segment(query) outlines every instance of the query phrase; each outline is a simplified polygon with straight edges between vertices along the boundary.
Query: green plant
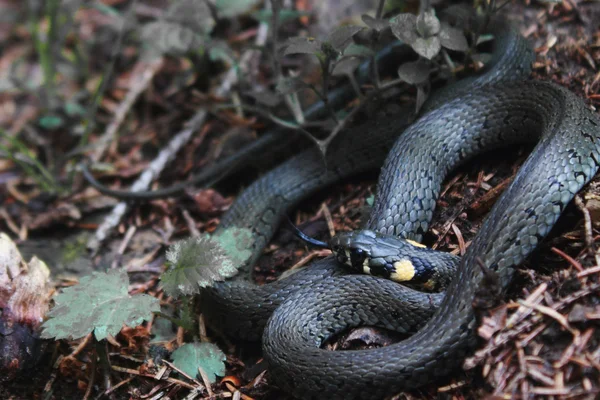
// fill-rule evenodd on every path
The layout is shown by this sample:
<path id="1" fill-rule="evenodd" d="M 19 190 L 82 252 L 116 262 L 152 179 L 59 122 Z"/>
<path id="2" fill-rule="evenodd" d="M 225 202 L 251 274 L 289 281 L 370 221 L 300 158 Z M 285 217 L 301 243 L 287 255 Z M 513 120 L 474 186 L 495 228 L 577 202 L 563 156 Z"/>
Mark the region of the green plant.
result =
<path id="1" fill-rule="evenodd" d="M 366 26 L 347 25 L 336 29 L 323 40 L 307 37 L 292 37 L 280 45 L 278 31 L 284 11 L 280 1 L 272 0 L 270 12 L 260 16 L 263 22 L 268 14 L 271 28 L 271 45 L 264 50 L 271 61 L 275 85 L 272 90 L 267 88 L 258 93 L 248 93 L 258 104 L 254 106 L 244 105 L 243 107 L 266 117 L 278 125 L 301 132 L 312 140 L 324 155 L 333 138 L 344 128 L 351 117 L 366 104 L 384 91 L 402 84 L 414 86 L 417 91 L 417 112 L 427 98 L 431 81 L 442 75 L 452 74 L 456 67 L 450 53 L 464 54 L 472 58 L 478 57 L 473 47 L 479 42 L 479 28 L 466 33 L 471 37 L 470 42 L 462 29 L 439 19 L 427 0 L 423 0 L 418 15 L 403 13 L 390 17 L 384 16 L 385 0 L 379 1 L 375 16 L 363 15 L 362 20 Z M 376 52 L 383 46 L 382 40 L 386 31 L 390 31 L 397 38 L 412 47 L 418 57 L 416 61 L 406 62 L 398 67 L 398 79 L 382 82 L 378 72 Z M 343 118 L 329 106 L 327 95 L 330 89 L 331 78 L 337 75 L 348 76 L 360 100 L 359 106 Z M 318 139 L 309 132 L 310 127 L 327 125 L 327 121 L 306 121 L 296 95 L 301 90 L 313 91 L 329 111 L 329 119 L 334 127 L 326 138 Z M 310 83 L 292 72 L 286 73 L 282 70 L 280 58 L 294 55 L 315 56 L 319 63 L 321 72 L 320 86 Z M 354 78 L 353 72 L 362 60 L 370 59 L 373 90 L 365 94 Z M 494 0 L 484 2 L 477 27 L 485 26 L 493 13 L 499 9 Z M 283 102 L 294 120 L 280 117 L 272 110 Z M 355 40 L 358 35 L 362 37 L 361 44 Z"/>
<path id="2" fill-rule="evenodd" d="M 62 188 L 56 180 L 52 173 L 46 168 L 23 142 L 17 138 L 0 129 L 0 150 L 4 156 L 12 161 L 22 169 L 29 176 L 34 180 L 43 191 L 53 194 L 61 192 Z"/>
<path id="3" fill-rule="evenodd" d="M 43 140 L 30 144 L 18 131 L 9 133 L 2 131 L 0 149 L 28 175 L 32 177 L 43 191 L 60 195 L 67 193 L 72 185 L 72 179 L 63 180 L 59 176 L 61 171 L 73 157 L 78 156 L 88 143 L 89 134 L 95 126 L 96 112 L 112 74 L 112 66 L 120 48 L 120 41 L 127 29 L 121 29 L 117 34 L 119 39 L 116 44 L 112 60 L 101 72 L 96 86 L 90 93 L 85 90 L 73 91 L 74 83 L 81 83 L 92 79 L 88 64 L 93 41 L 80 40 L 76 34 L 78 26 L 75 16 L 78 10 L 95 8 L 118 15 L 115 10 L 95 2 L 87 4 L 77 0 L 51 0 L 47 1 L 29 0 L 27 12 L 27 25 L 41 74 L 39 82 L 28 75 L 21 76 L 18 72 L 18 66 L 31 63 L 25 56 L 15 61 L 8 76 L 12 85 L 23 93 L 38 98 L 40 107 L 38 116 L 34 124 L 27 127 Z M 52 154 L 52 157 L 38 158 L 35 150 L 28 150 L 33 146 L 41 147 L 40 142 L 48 142 L 46 132 L 66 132 L 67 135 L 80 137 L 78 147 L 67 149 L 66 154 Z"/>
<path id="4" fill-rule="evenodd" d="M 206 235 L 181 241 L 173 244 L 167 252 L 167 269 L 161 276 L 161 284 L 167 294 L 174 297 L 187 296 L 198 293 L 202 287 L 212 286 L 215 281 L 221 281 L 236 274 L 239 266 L 246 262 L 251 253 L 247 244 L 251 239 L 252 234 L 248 229 L 232 228 L 211 237 Z"/>
<path id="5" fill-rule="evenodd" d="M 56 304 L 48 314 L 48 319 L 43 325 L 42 338 L 75 339 L 84 337 L 92 331 L 97 341 L 105 340 L 108 335 L 115 336 L 121 330 L 124 325 L 135 326 L 151 318 L 151 312 L 159 312 L 158 299 L 148 295 L 140 294 L 132 296 L 128 294 L 128 279 L 126 270 L 112 270 L 107 273 L 95 273 L 82 279 L 78 285 L 64 289 L 54 300 Z"/>

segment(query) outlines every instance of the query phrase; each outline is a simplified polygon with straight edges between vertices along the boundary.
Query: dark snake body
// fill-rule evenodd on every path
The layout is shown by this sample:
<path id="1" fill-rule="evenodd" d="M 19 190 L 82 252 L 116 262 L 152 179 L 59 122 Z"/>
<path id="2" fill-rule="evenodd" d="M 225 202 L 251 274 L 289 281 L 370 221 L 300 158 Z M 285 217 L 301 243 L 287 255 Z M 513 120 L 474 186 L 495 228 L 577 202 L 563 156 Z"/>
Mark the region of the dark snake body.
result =
<path id="1" fill-rule="evenodd" d="M 506 31 L 499 39 L 494 65 L 482 76 L 441 91 L 429 106 L 430 110 L 400 136 L 389 153 L 381 174 L 374 208 L 366 228 L 417 240 L 427 230 L 443 180 L 452 169 L 481 152 L 516 143 L 538 141 L 537 145 L 510 186 L 496 203 L 462 260 L 455 276 L 445 294 L 425 294 L 383 279 L 362 275 L 347 275 L 330 256 L 285 279 L 262 287 L 239 282 L 225 282 L 203 292 L 202 307 L 209 320 L 227 334 L 252 340 L 259 339 L 268 318 L 272 315 L 262 337 L 264 354 L 275 382 L 284 389 L 301 398 L 379 398 L 406 389 L 417 388 L 453 371 L 473 346 L 474 313 L 471 303 L 485 276 L 477 260 L 498 275 L 502 289 L 508 286 L 514 269 L 549 231 L 568 202 L 597 173 L 600 157 L 600 119 L 570 92 L 553 84 L 537 82 L 517 82 L 528 75 L 531 53 L 522 37 Z M 246 267 L 252 265 L 273 234 L 281 217 L 302 198 L 318 189 L 350 174 L 379 166 L 393 141 L 408 123 L 400 117 L 377 121 L 350 131 L 332 147 L 326 172 L 316 152 L 305 152 L 267 174 L 246 190 L 222 219 L 221 229 L 234 226 L 252 229 L 256 233 L 252 257 Z M 323 341 L 344 329 L 361 325 L 372 325 L 415 334 L 405 341 L 380 349 L 330 352 L 319 348 Z"/>

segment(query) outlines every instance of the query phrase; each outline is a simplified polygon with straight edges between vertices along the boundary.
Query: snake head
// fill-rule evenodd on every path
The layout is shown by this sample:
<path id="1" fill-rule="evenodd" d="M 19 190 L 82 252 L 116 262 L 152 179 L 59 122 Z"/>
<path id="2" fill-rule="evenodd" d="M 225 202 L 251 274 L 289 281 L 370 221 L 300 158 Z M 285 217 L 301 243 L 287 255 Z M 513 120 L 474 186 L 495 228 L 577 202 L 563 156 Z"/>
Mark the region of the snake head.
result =
<path id="1" fill-rule="evenodd" d="M 341 263 L 350 267 L 353 271 L 378 276 L 400 282 L 404 282 L 427 279 L 432 270 L 430 266 L 424 267 L 425 262 L 419 262 L 418 266 L 413 263 L 412 259 L 423 246 L 411 241 L 369 230 L 362 230 L 339 233 L 329 241 L 329 245 L 337 260 Z"/>
<path id="2" fill-rule="evenodd" d="M 342 232 L 330 239 L 329 244 L 332 251 L 339 262 L 351 268 L 357 272 L 373 274 L 372 267 L 379 265 L 379 269 L 384 268 L 385 270 L 385 265 L 381 265 L 381 258 L 373 257 L 374 253 L 379 253 L 381 249 L 378 245 L 379 239 L 382 235 L 370 230 L 362 230 L 358 231 Z M 379 275 L 387 275 L 389 278 L 389 273 L 378 274 Z"/>

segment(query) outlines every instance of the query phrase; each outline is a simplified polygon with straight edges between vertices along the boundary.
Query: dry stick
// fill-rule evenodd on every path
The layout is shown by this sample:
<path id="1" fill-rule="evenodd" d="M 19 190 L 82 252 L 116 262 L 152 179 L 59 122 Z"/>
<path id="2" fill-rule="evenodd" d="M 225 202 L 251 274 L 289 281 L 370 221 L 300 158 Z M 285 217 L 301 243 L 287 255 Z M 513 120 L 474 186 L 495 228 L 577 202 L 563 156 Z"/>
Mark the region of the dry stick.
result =
<path id="1" fill-rule="evenodd" d="M 585 270 L 584 269 L 580 263 L 576 260 L 561 250 L 555 247 L 552 247 L 551 250 L 554 253 L 558 255 L 568 262 L 571 266 L 575 268 L 578 272 L 582 272 Z"/>
<path id="2" fill-rule="evenodd" d="M 153 375 L 143 373 L 137 370 L 113 365 L 111 369 L 118 372 L 124 373 L 150 379 L 155 380 Z M 199 386 L 194 386 L 184 381 L 175 378 L 167 377 L 160 381 L 164 381 L 180 385 L 188 389 L 193 390 Z M 198 383 L 202 388 L 204 387 Z"/>
<path id="3" fill-rule="evenodd" d="M 109 389 L 106 390 L 100 394 L 97 398 L 108 395 L 115 391 L 116 390 L 120 387 L 127 384 L 132 381 L 136 377 L 130 377 L 120 382 Z"/>
<path id="4" fill-rule="evenodd" d="M 582 213 L 584 217 L 584 226 L 585 242 L 588 254 L 592 256 L 595 256 L 593 233 L 592 221 L 591 216 L 589 211 L 585 205 L 580 195 L 576 195 L 574 200 L 577 207 Z"/>
<path id="5" fill-rule="evenodd" d="M 176 153 L 189 141 L 193 133 L 199 129 L 204 123 L 208 112 L 204 109 L 200 109 L 186 124 L 186 128 L 179 132 L 148 166 L 148 167 L 131 187 L 131 191 L 135 192 L 146 190 L 152 181 L 157 177 L 170 161 L 174 158 Z M 119 202 L 96 230 L 95 234 L 87 243 L 88 248 L 95 252 L 98 250 L 102 242 L 107 238 L 110 231 L 116 227 L 120 222 L 127 210 L 127 202 Z M 230 92 L 233 85 L 237 80 L 237 73 L 233 67 L 227 73 L 220 87 L 218 87 L 215 93 L 216 97 L 224 97 Z M 261 23 L 259 27 L 256 39 L 256 45 L 260 46 L 264 44 L 267 38 L 268 24 Z M 243 65 L 250 63 L 254 58 L 260 56 L 260 51 L 252 49 L 244 52 L 239 63 Z"/>
<path id="6" fill-rule="evenodd" d="M 93 388 L 96 375 L 96 370 L 97 358 L 96 354 L 92 359 L 91 366 L 91 372 L 87 387 L 85 393 L 83 397 L 83 400 L 87 400 L 90 396 Z"/>
<path id="7" fill-rule="evenodd" d="M 164 58 L 160 57 L 148 63 L 140 63 L 134 68 L 134 72 L 128 85 L 131 88 L 124 99 L 119 105 L 115 113 L 113 120 L 107 128 L 104 133 L 96 144 L 98 145 L 92 153 L 90 157 L 93 162 L 100 160 L 109 144 L 113 142 L 117 132 L 132 106 L 138 98 L 146 89 L 153 78 L 163 65 Z M 141 69 L 141 74 L 136 70 Z"/>
<path id="8" fill-rule="evenodd" d="M 200 236 L 200 232 L 196 226 L 196 222 L 190 214 L 188 210 L 183 208 L 182 215 L 186 222 L 188 226 L 188 228 L 192 237 L 196 237 Z"/>
<path id="9" fill-rule="evenodd" d="M 58 371 L 60 364 L 64 358 L 60 355 L 56 360 L 53 365 L 52 371 L 48 380 L 44 386 L 43 393 L 44 398 L 49 398 L 51 392 L 52 386 L 56 379 L 58 375 Z M 56 347 L 55 349 L 55 354 L 56 352 Z"/>
<path id="10" fill-rule="evenodd" d="M 335 229 L 331 213 L 325 202 L 323 202 L 320 210 L 324 217 L 326 221 L 329 231 L 329 233 L 331 237 L 335 236 Z"/>
<path id="11" fill-rule="evenodd" d="M 210 397 L 214 396 L 214 392 L 212 390 L 211 384 L 208 376 L 205 370 L 200 366 L 198 366 L 198 371 L 202 379 L 206 389 L 208 396 Z"/>
<path id="12" fill-rule="evenodd" d="M 196 387 L 199 387 L 204 388 L 204 387 L 200 382 L 183 371 L 175 366 L 174 364 L 165 360 L 162 360 L 163 363 L 167 365 L 171 368 L 179 373 L 183 376 L 191 381 L 196 384 Z"/>
<path id="13" fill-rule="evenodd" d="M 327 256 L 331 254 L 331 250 L 315 250 L 317 251 L 310 252 L 291 267 L 290 266 L 289 271 L 297 269 L 307 264 L 315 258 L 318 257 L 323 257 Z"/>
<path id="14" fill-rule="evenodd" d="M 511 327 L 509 331 L 500 332 L 482 348 L 476 351 L 474 355 L 466 360 L 462 366 L 466 369 L 471 369 L 481 362 L 494 351 L 512 340 L 513 342 L 520 335 L 537 324 L 542 322 L 544 314 L 539 312 L 527 320 L 522 321 L 515 326 Z M 590 294 L 600 291 L 600 283 L 593 283 L 575 292 L 570 294 L 554 303 L 552 307 L 548 307 L 555 311 L 558 311 L 577 300 Z"/>

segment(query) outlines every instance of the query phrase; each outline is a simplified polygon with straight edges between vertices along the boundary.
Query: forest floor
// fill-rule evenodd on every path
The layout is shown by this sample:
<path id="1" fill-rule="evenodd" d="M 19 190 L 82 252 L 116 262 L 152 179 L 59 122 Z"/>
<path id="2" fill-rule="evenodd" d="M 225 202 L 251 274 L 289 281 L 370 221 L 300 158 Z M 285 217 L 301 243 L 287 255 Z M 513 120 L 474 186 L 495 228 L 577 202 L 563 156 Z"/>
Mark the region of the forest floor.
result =
<path id="1" fill-rule="evenodd" d="M 0 23 L 0 67 L 23 78 L 19 85 L 0 71 L 0 126 L 5 133 L 20 138 L 28 149 L 64 182 L 74 165 L 62 162 L 73 149 L 84 152 L 103 165 L 93 173 L 113 189 L 126 189 L 179 130 L 204 106 L 223 97 L 216 89 L 223 81 L 223 64 L 200 62 L 193 57 L 164 57 L 150 63 L 138 60 L 143 45 L 115 35 L 131 2 L 116 0 L 104 2 L 120 12 L 117 16 L 92 7 L 79 10 L 75 15 L 76 29 L 67 36 L 61 58 L 73 57 L 80 41 L 89 40 L 84 78 L 69 69 L 82 66 L 58 64 L 57 95 L 66 105 L 60 113 L 45 114 L 49 85 L 36 84 L 45 72 L 33 48 L 31 34 L 18 1 L 0 0 L 15 20 Z M 596 250 L 600 242 L 600 179 L 593 180 L 567 208 L 550 235 L 519 270 L 505 302 L 480 316 L 479 349 L 451 379 L 429 388 L 402 394 L 397 398 L 598 398 L 600 391 L 600 259 Z M 161 290 L 159 277 L 165 266 L 164 249 L 175 241 L 199 232 L 212 232 L 238 192 L 268 168 L 276 157 L 267 156 L 211 189 L 188 188 L 182 196 L 129 204 L 129 210 L 100 244 L 94 234 L 118 201 L 87 185 L 77 172 L 67 192 L 48 194 L 40 182 L 22 171 L 14 160 L 0 159 L 0 230 L 12 237 L 27 261 L 34 254 L 47 263 L 56 288 L 71 286 L 91 272 L 108 268 L 125 268 L 131 277 L 130 293 L 148 293 L 168 305 L 178 304 Z M 183 378 L 167 367 L 171 380 L 154 379 L 161 367 L 148 359 L 149 344 L 172 351 L 193 337 L 188 332 L 155 322 L 136 328 L 125 328 L 108 345 L 111 365 L 122 367 L 108 374 L 96 362 L 90 338 L 74 341 L 48 341 L 38 365 L 11 381 L 0 383 L 0 399 L 116 398 L 123 399 L 186 398 L 198 381 Z M 502 10 L 535 48 L 534 79 L 553 81 L 573 91 L 598 111 L 600 107 L 600 2 L 568 0 L 558 3 L 512 1 Z M 522 146 L 479 157 L 454 173 L 445 184 L 425 243 L 433 248 L 463 254 L 495 200 L 517 172 L 531 147 Z M 177 158 L 161 176 L 154 188 L 185 180 L 189 174 L 246 145 L 267 128 L 266 120 L 251 114 L 241 116 L 228 110 L 212 111 L 177 154 Z M 326 238 L 330 232 L 357 228 L 367 200 L 375 191 L 376 174 L 365 174 L 320 193 L 303 203 L 291 218 L 309 235 Z M 260 345 L 234 343 L 205 328 L 201 319 L 199 332 L 219 344 L 226 354 L 226 376 L 213 385 L 211 391 L 199 390 L 196 398 L 287 399 L 271 382 L 260 360 Z M 297 267 L 327 252 L 309 250 L 285 229 L 280 229 L 255 268 L 256 282 L 269 283 L 291 266 Z M 102 71 L 108 67 L 114 70 L 96 110 L 96 124 L 91 131 L 90 147 L 76 147 L 87 128 L 77 105 L 78 94 L 102 85 Z M 217 25 L 216 32 L 238 50 L 251 43 L 260 33 L 255 22 L 244 19 Z M 339 339 L 355 347 L 372 346 L 387 340 L 383 331 L 365 330 Z M 139 2 L 132 9 L 138 21 L 150 21 L 162 15 L 166 2 Z M 311 29 L 312 19 L 305 18 L 283 29 L 288 36 Z M 261 64 L 252 66 L 262 82 L 269 82 Z M 85 249 L 91 242 L 98 247 L 93 255 Z M 297 59 L 285 67 L 302 69 Z M 106 380 L 110 378 L 112 391 L 105 394 Z M 109 63 L 117 46 L 118 62 Z M 113 127 L 121 134 L 104 136 Z M 294 1 L 297 7 L 306 7 L 306 1 Z M 137 90 L 134 102 L 127 97 Z M 433 2 L 438 7 L 451 2 Z"/>

